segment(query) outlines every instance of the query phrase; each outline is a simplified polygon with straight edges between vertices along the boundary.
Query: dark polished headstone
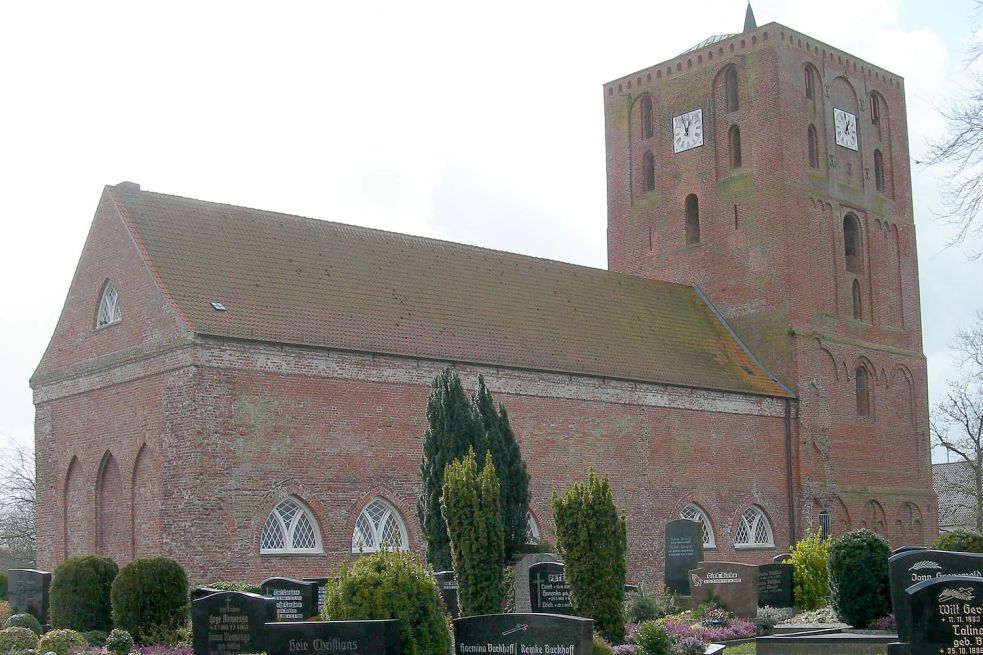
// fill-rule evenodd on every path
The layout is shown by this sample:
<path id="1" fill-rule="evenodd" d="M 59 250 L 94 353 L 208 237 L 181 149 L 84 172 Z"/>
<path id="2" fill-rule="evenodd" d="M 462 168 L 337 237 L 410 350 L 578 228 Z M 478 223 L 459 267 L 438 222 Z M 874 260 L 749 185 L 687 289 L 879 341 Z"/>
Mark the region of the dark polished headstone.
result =
<path id="1" fill-rule="evenodd" d="M 636 584 L 624 584 L 624 592 L 626 595 L 629 593 L 638 591 L 640 587 Z"/>
<path id="2" fill-rule="evenodd" d="M 928 548 L 923 546 L 902 546 L 891 551 L 892 556 L 893 555 L 911 551 L 922 550 L 928 550 Z"/>
<path id="3" fill-rule="evenodd" d="M 788 553 L 781 553 L 773 557 L 772 562 L 775 564 L 779 564 L 789 562 L 791 559 L 791 555 Z"/>
<path id="4" fill-rule="evenodd" d="M 261 591 L 264 596 L 272 597 L 276 603 L 277 621 L 304 621 L 318 614 L 318 586 L 315 582 L 279 577 L 273 577 L 261 582 Z"/>
<path id="5" fill-rule="evenodd" d="M 758 567 L 734 562 L 701 562 L 700 567 L 690 571 L 690 602 L 694 608 L 710 598 L 716 598 L 731 612 L 742 618 L 752 618 L 756 615 L 758 604 Z"/>
<path id="6" fill-rule="evenodd" d="M 907 651 L 911 655 L 973 655 L 983 652 L 983 578 L 960 576 L 952 576 L 926 580 L 909 587 L 905 592 L 911 618 L 910 635 Z"/>
<path id="7" fill-rule="evenodd" d="M 542 562 L 529 566 L 529 591 L 531 603 L 531 612 L 536 613 L 563 614 L 568 615 L 573 613 L 570 597 L 570 587 L 566 580 L 563 563 Z"/>
<path id="8" fill-rule="evenodd" d="M 682 595 L 690 595 L 689 571 L 697 567 L 703 556 L 703 528 L 701 523 L 687 519 L 677 519 L 666 524 L 665 535 L 664 568 L 665 585 L 674 593 Z"/>
<path id="9" fill-rule="evenodd" d="M 274 620 L 276 615 L 275 603 L 272 598 L 244 592 L 216 592 L 192 602 L 192 631 L 193 655 L 233 655 L 260 652 L 265 648 L 265 624 Z"/>
<path id="10" fill-rule="evenodd" d="M 434 577 L 448 613 L 455 618 L 459 617 L 460 613 L 458 595 L 458 583 L 452 570 L 436 572 Z"/>
<path id="11" fill-rule="evenodd" d="M 306 578 L 302 579 L 307 582 L 313 582 L 317 584 L 316 607 L 316 614 L 320 614 L 325 605 L 327 589 L 327 586 L 329 582 L 339 579 L 337 575 L 332 577 Z"/>
<path id="12" fill-rule="evenodd" d="M 43 625 L 48 624 L 49 592 L 52 573 L 30 569 L 12 569 L 7 571 L 8 580 L 7 599 L 11 607 L 11 613 L 31 613 Z"/>
<path id="13" fill-rule="evenodd" d="M 758 605 L 762 607 L 768 606 L 785 608 L 793 606 L 794 569 L 791 564 L 776 563 L 758 566 Z"/>
<path id="14" fill-rule="evenodd" d="M 891 598 L 900 642 L 907 642 L 912 618 L 908 612 L 909 608 L 905 602 L 905 590 L 917 583 L 945 576 L 957 575 L 983 577 L 983 554 L 965 553 L 924 549 L 908 550 L 892 556 L 888 558 L 888 570 Z"/>
<path id="15" fill-rule="evenodd" d="M 558 555 L 551 553 L 541 553 L 537 552 L 523 556 L 515 566 L 513 571 L 514 581 L 513 589 L 515 606 L 515 613 L 531 613 L 531 604 L 529 578 L 529 568 L 540 562 L 562 562 Z"/>
<path id="16" fill-rule="evenodd" d="M 217 593 L 222 590 L 206 587 L 200 587 L 193 589 L 190 593 L 190 597 L 192 601 L 197 600 L 204 597 L 212 594 Z"/>
<path id="17" fill-rule="evenodd" d="M 264 651 L 269 655 L 400 655 L 402 648 L 398 620 L 333 621 L 274 622 L 266 624 L 266 639 Z"/>
<path id="18" fill-rule="evenodd" d="M 593 621 L 585 618 L 551 614 L 491 614 L 454 619 L 455 655 L 592 655 L 592 643 Z"/>

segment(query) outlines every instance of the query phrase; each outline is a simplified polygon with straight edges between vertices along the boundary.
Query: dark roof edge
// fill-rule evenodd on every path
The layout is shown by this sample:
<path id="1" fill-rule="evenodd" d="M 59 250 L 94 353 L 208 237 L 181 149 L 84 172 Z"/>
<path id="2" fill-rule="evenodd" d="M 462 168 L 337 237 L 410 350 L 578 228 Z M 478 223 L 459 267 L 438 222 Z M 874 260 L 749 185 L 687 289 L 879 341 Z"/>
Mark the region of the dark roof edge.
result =
<path id="1" fill-rule="evenodd" d="M 324 350 L 365 355 L 430 361 L 455 365 L 475 366 L 528 372 L 591 378 L 635 384 L 644 384 L 703 391 L 709 391 L 717 393 L 762 398 L 784 398 L 785 396 L 759 391 L 730 389 L 719 386 L 714 387 L 687 385 L 673 382 L 625 377 L 580 371 L 574 371 L 485 362 L 473 360 L 380 351 L 372 351 L 299 342 L 277 341 L 261 338 L 226 335 L 203 331 L 195 331 L 195 336 L 221 341 L 229 341 L 316 350 Z M 749 352 L 742 342 L 734 336 L 740 346 Z M 771 372 L 762 365 L 763 370 L 771 377 Z M 784 390 L 788 388 L 779 381 L 775 380 Z M 793 398 L 795 394 L 789 391 Z M 725 326 L 730 330 L 725 321 Z"/>
<path id="2" fill-rule="evenodd" d="M 694 290 L 724 327 L 735 341 L 746 353 L 758 367 L 759 367 L 779 386 L 786 391 L 789 397 L 793 398 L 797 397 L 796 393 L 790 388 L 763 363 L 748 347 L 732 328 L 724 317 L 716 307 L 704 293 L 698 285 L 692 285 Z"/>

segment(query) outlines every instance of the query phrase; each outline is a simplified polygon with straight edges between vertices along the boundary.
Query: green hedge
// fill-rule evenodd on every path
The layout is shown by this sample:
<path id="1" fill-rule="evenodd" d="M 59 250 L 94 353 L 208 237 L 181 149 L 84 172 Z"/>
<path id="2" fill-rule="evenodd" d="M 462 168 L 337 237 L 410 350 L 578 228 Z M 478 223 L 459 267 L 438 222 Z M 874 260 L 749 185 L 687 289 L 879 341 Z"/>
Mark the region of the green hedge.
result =
<path id="1" fill-rule="evenodd" d="M 866 529 L 846 533 L 832 542 L 828 552 L 828 569 L 832 606 L 841 620 L 857 628 L 865 628 L 870 622 L 891 613 L 887 560 L 891 552 L 887 541 L 877 534 Z"/>
<path id="2" fill-rule="evenodd" d="M 58 655 L 72 655 L 87 646 L 87 642 L 84 636 L 80 632 L 70 629 L 56 629 L 48 632 L 42 636 L 37 645 L 37 649 L 39 653 L 47 653 L 52 652 Z"/>
<path id="3" fill-rule="evenodd" d="M 110 589 L 119 568 L 111 558 L 93 555 L 70 557 L 57 567 L 53 575 L 49 593 L 49 609 L 52 628 L 66 628 L 84 632 L 92 630 L 108 631 L 112 628 L 110 597 Z"/>
<path id="4" fill-rule="evenodd" d="M 0 652 L 27 650 L 36 648 L 38 643 L 38 636 L 29 628 L 14 626 L 0 630 Z"/>
<path id="5" fill-rule="evenodd" d="M 43 631 L 42 625 L 38 619 L 31 614 L 27 613 L 21 613 L 10 616 L 3 624 L 3 628 L 16 627 L 20 627 L 27 628 L 33 631 L 36 635 L 40 636 Z"/>
<path id="6" fill-rule="evenodd" d="M 794 585 L 794 602 L 796 607 L 807 611 L 826 607 L 829 594 L 828 553 L 830 538 L 824 540 L 819 532 L 812 532 L 792 546 L 790 563 L 793 567 Z"/>
<path id="7" fill-rule="evenodd" d="M 983 535 L 972 531 L 962 530 L 956 530 L 951 532 L 943 533 L 930 545 L 932 549 L 958 552 L 977 553 L 983 553 Z"/>
<path id="8" fill-rule="evenodd" d="M 179 639 L 177 632 L 186 622 L 189 601 L 187 577 L 182 567 L 172 559 L 161 557 L 154 557 L 133 560 L 121 569 L 111 588 L 112 616 L 115 627 L 127 630 L 138 644 L 173 643 Z"/>

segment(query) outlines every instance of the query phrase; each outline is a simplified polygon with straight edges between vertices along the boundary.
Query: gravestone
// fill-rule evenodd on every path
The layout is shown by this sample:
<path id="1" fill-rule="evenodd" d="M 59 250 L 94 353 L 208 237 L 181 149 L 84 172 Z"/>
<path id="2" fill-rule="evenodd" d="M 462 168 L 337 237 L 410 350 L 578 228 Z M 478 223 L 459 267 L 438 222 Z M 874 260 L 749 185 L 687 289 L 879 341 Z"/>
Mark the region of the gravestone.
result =
<path id="1" fill-rule="evenodd" d="M 36 617 L 43 626 L 48 624 L 49 592 L 52 573 L 30 569 L 12 569 L 7 571 L 8 581 L 7 599 L 10 604 L 12 614 L 21 613 L 29 613 Z"/>
<path id="2" fill-rule="evenodd" d="M 573 614 L 573 610 L 570 600 L 570 588 L 565 577 L 564 564 L 554 562 L 540 562 L 529 567 L 529 591 L 532 613 L 539 613 L 562 614 L 566 615 Z"/>
<path id="3" fill-rule="evenodd" d="M 891 597 L 900 642 L 907 642 L 912 618 L 905 602 L 905 590 L 918 583 L 940 577 L 957 575 L 983 577 L 983 554 L 953 552 L 923 549 L 905 551 L 888 558 L 888 572 Z"/>
<path id="4" fill-rule="evenodd" d="M 677 519 L 666 524 L 665 535 L 664 568 L 665 585 L 674 593 L 686 596 L 690 595 L 690 589 L 688 572 L 698 566 L 703 557 L 703 528 L 701 523 L 687 519 Z"/>
<path id="5" fill-rule="evenodd" d="M 756 616 L 758 604 L 758 566 L 729 562 L 701 562 L 699 568 L 689 571 L 690 585 L 690 601 L 692 609 L 710 598 L 718 598 L 729 611 L 742 618 L 752 618 Z"/>
<path id="6" fill-rule="evenodd" d="M 448 612 L 452 617 L 456 618 L 460 616 L 458 596 L 458 584 L 455 576 L 452 570 L 436 572 L 434 575 L 437 585 L 446 608 Z"/>
<path id="7" fill-rule="evenodd" d="M 275 619 L 276 613 L 275 601 L 271 598 L 244 592 L 216 592 L 192 602 L 192 631 L 193 655 L 233 655 L 260 652 L 265 648 L 265 624 Z"/>
<path id="8" fill-rule="evenodd" d="M 781 553 L 781 554 L 774 556 L 772 562 L 775 564 L 779 564 L 789 562 L 791 559 L 791 555 L 788 553 Z"/>
<path id="9" fill-rule="evenodd" d="M 913 585 L 905 591 L 905 602 L 912 618 L 907 649 L 898 649 L 893 643 L 890 652 L 905 652 L 911 655 L 972 655 L 983 652 L 983 579 L 964 576 L 952 576 L 930 579 Z"/>
<path id="10" fill-rule="evenodd" d="M 903 546 L 892 550 L 891 555 L 899 554 L 905 552 L 917 550 L 927 550 L 927 548 L 923 546 Z"/>
<path id="11" fill-rule="evenodd" d="M 268 655 L 398 655 L 402 652 L 398 619 L 386 620 L 273 622 L 266 624 L 265 651 Z"/>
<path id="12" fill-rule="evenodd" d="M 591 655 L 593 623 L 592 619 L 550 614 L 521 614 L 496 614 L 472 616 L 454 620 L 455 655 Z"/>
<path id="13" fill-rule="evenodd" d="M 789 564 L 776 563 L 758 566 L 758 605 L 762 607 L 768 606 L 785 608 L 793 606 L 793 588 L 794 584 L 793 567 Z"/>
<path id="14" fill-rule="evenodd" d="M 197 600 L 204 597 L 220 591 L 221 590 L 217 589 L 206 587 L 200 587 L 193 589 L 190 593 L 190 597 L 192 601 Z"/>
<path id="15" fill-rule="evenodd" d="M 263 595 L 273 598 L 276 603 L 276 621 L 302 621 L 308 619 L 317 614 L 317 603 L 318 585 L 314 582 L 278 577 L 273 577 L 261 582 L 261 590 Z"/>
<path id="16" fill-rule="evenodd" d="M 636 584 L 624 584 L 624 594 L 627 595 L 628 593 L 637 592 L 640 587 Z"/>
<path id="17" fill-rule="evenodd" d="M 558 555 L 550 553 L 535 553 L 524 556 L 516 565 L 513 572 L 514 582 L 513 590 L 515 601 L 515 613 L 531 613 L 531 606 L 529 576 L 529 568 L 533 565 L 540 562 L 562 562 Z"/>
<path id="18" fill-rule="evenodd" d="M 327 590 L 327 584 L 331 581 L 340 579 L 336 576 L 332 577 L 306 578 L 302 579 L 307 582 L 312 582 L 317 585 L 316 604 L 316 614 L 320 614 L 321 610 L 324 609 Z"/>

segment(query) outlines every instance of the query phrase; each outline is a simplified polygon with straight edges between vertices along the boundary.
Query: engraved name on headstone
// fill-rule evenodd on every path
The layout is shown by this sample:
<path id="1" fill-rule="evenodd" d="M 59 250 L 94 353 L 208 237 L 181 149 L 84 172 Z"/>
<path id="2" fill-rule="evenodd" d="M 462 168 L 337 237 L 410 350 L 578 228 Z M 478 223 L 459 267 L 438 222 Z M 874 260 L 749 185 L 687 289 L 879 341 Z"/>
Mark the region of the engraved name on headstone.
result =
<path id="1" fill-rule="evenodd" d="M 276 603 L 277 621 L 302 621 L 308 619 L 317 614 L 317 583 L 308 581 L 279 577 L 274 577 L 266 580 L 261 584 L 261 591 L 264 596 L 272 597 Z"/>
<path id="2" fill-rule="evenodd" d="M 717 598 L 734 614 L 743 618 L 750 618 L 756 615 L 758 604 L 758 567 L 732 562 L 701 562 L 700 567 L 690 571 L 690 603 L 694 608 L 702 602 L 711 598 Z"/>
<path id="3" fill-rule="evenodd" d="M 20 613 L 29 613 L 39 620 L 42 625 L 46 625 L 48 621 L 49 591 L 52 573 L 30 569 L 12 569 L 7 571 L 8 579 L 8 600 L 13 614 Z"/>
<path id="4" fill-rule="evenodd" d="M 593 623 L 592 619 L 550 614 L 492 614 L 454 619 L 455 655 L 591 655 Z"/>
<path id="5" fill-rule="evenodd" d="M 570 587 L 566 580 L 563 563 L 542 562 L 529 566 L 529 591 L 531 602 L 531 611 L 535 613 L 572 614 L 573 610 L 570 600 Z"/>
<path id="6" fill-rule="evenodd" d="M 983 579 L 963 576 L 952 576 L 926 580 L 909 587 L 905 592 L 911 615 L 910 638 L 907 652 L 911 655 L 973 655 L 983 652 Z"/>
<path id="7" fill-rule="evenodd" d="M 266 624 L 266 644 L 264 650 L 268 655 L 399 655 L 402 651 L 398 619 L 387 620 L 276 622 Z"/>
<path id="8" fill-rule="evenodd" d="M 276 610 L 274 600 L 264 596 L 243 592 L 216 592 L 192 602 L 192 631 L 193 655 L 237 655 L 241 653 L 261 652 L 265 645 L 265 624 L 275 619 Z"/>
<path id="9" fill-rule="evenodd" d="M 664 566 L 665 585 L 674 593 L 682 595 L 690 595 L 690 590 L 688 572 L 697 567 L 703 556 L 703 532 L 702 525 L 698 522 L 687 519 L 677 519 L 666 524 L 665 539 Z"/>
<path id="10" fill-rule="evenodd" d="M 460 616 L 458 593 L 458 585 L 453 570 L 447 570 L 435 573 L 434 576 L 443 601 L 448 612 L 452 617 L 456 618 Z"/>
<path id="11" fill-rule="evenodd" d="M 758 605 L 774 607 L 793 607 L 793 567 L 789 564 L 767 564 L 758 567 Z"/>

